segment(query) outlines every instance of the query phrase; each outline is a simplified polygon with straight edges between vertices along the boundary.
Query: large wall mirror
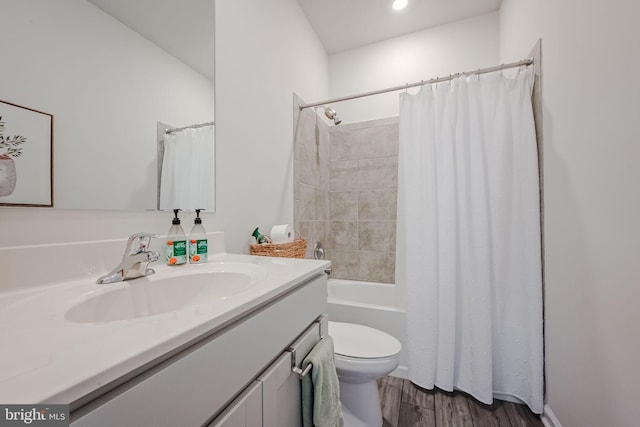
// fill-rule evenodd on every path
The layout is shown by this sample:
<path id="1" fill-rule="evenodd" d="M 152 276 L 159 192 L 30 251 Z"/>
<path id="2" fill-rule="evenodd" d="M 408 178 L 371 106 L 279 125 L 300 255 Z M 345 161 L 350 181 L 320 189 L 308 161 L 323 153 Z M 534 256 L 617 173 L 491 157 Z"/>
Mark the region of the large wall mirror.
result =
<path id="1" fill-rule="evenodd" d="M 196 133 L 209 127 L 211 146 L 207 150 L 214 164 L 214 44 L 214 0 L 32 0 L 27 2 L 3 2 L 3 12 L 0 16 L 0 50 L 3 54 L 3 90 L 0 100 L 48 113 L 54 117 L 53 154 L 54 208 L 75 209 L 108 209 L 133 211 L 156 210 L 160 202 L 159 190 L 162 179 L 159 171 L 165 151 L 161 142 L 166 128 L 185 128 Z M 194 177 L 188 191 L 207 192 L 206 205 L 199 206 L 211 212 L 214 208 L 214 171 L 210 170 L 199 179 Z M 189 162 L 173 167 L 175 176 L 186 176 L 194 171 Z M 172 206 L 189 209 L 196 206 Z M 10 123 L 6 123 L 6 130 L 10 133 Z M 180 131 L 171 134 L 174 140 Z"/>

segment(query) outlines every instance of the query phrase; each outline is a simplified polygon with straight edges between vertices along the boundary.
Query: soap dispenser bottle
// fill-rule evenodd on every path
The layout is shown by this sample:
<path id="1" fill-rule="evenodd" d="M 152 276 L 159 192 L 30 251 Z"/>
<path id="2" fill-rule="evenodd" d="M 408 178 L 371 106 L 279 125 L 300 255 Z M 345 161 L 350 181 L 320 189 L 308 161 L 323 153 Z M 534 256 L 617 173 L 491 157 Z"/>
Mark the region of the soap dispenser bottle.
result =
<path id="1" fill-rule="evenodd" d="M 187 261 L 187 242 L 185 234 L 180 224 L 180 220 L 178 217 L 178 213 L 181 209 L 174 209 L 174 217 L 172 221 L 172 225 L 167 235 L 166 248 L 166 255 L 165 259 L 167 265 L 176 265 L 185 264 Z"/>
<path id="2" fill-rule="evenodd" d="M 194 220 L 194 224 L 189 235 L 189 263 L 203 263 L 207 262 L 208 256 L 208 239 L 200 217 L 200 211 L 204 209 L 195 209 L 196 217 Z"/>

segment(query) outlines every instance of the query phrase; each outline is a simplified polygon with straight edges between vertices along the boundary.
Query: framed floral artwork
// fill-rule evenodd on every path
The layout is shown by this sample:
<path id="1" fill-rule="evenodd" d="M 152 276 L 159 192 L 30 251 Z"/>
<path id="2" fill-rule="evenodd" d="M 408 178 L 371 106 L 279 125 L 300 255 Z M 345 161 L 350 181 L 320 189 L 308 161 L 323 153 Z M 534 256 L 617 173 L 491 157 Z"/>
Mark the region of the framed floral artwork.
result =
<path id="1" fill-rule="evenodd" d="M 53 115 L 4 101 L 0 101 L 0 206 L 28 206 L 53 207 Z"/>

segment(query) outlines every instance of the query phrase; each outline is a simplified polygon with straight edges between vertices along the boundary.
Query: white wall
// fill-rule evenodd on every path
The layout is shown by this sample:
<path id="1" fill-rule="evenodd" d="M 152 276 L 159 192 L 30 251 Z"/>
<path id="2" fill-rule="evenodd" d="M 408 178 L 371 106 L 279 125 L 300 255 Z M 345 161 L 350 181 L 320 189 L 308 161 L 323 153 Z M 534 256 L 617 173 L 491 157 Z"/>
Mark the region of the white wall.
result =
<path id="1" fill-rule="evenodd" d="M 231 249 L 246 251 L 249 234 L 257 226 L 267 233 L 273 224 L 293 222 L 293 91 L 305 100 L 324 99 L 327 95 L 327 55 L 301 10 L 296 0 L 272 0 L 268 2 L 252 0 L 216 0 L 216 72 L 217 172 L 218 194 L 217 203 Z"/>
<path id="2" fill-rule="evenodd" d="M 500 49 L 502 62 L 516 60 L 527 54 L 538 38 L 542 38 L 542 67 L 544 146 L 546 270 L 546 345 L 547 403 L 563 427 L 604 426 L 638 426 L 640 413 L 638 385 L 640 381 L 640 311 L 637 307 L 640 300 L 640 190 L 638 103 L 640 99 L 640 86 L 635 75 L 640 67 L 638 52 L 640 3 L 620 0 L 609 2 L 503 0 L 500 17 Z"/>
<path id="3" fill-rule="evenodd" d="M 339 97 L 396 86 L 460 72 L 497 65 L 498 61 L 498 13 L 495 12 L 414 33 L 331 55 L 329 65 L 329 84 L 330 98 Z M 399 115 L 398 91 L 332 105 L 344 123 L 349 123 L 395 116 Z"/>
<path id="4" fill-rule="evenodd" d="M 217 212 L 205 214 L 204 225 L 208 231 L 225 231 L 230 252 L 247 252 L 248 235 L 256 225 L 266 230 L 274 223 L 293 222 L 292 166 L 292 92 L 296 92 L 306 99 L 326 98 L 327 59 L 324 51 L 295 0 L 261 1 L 217 0 L 216 5 L 217 90 L 216 95 L 217 146 Z M 122 212 L 0 207 L 0 246 L 121 238 L 139 230 L 164 233 L 169 229 L 171 214 L 160 212 Z M 50 111 L 47 103 L 54 104 L 75 93 L 54 90 L 49 84 L 43 85 L 45 96 L 31 96 L 42 101 L 31 105 L 31 99 L 14 101 Z M 85 0 L 66 0 L 50 6 L 54 14 L 58 8 L 87 7 Z M 2 46 L 3 66 L 0 70 L 0 80 L 4 98 L 10 84 L 5 77 L 5 53 L 9 47 Z M 36 3 L 2 0 L 2 21 L 13 19 L 10 13 L 5 16 L 5 10 L 23 3 Z M 87 126 L 74 118 L 80 111 L 74 110 L 68 125 L 71 129 Z M 118 107 L 125 117 L 136 108 L 132 103 L 121 103 Z M 0 25 L 2 43 L 13 43 L 15 36 L 6 34 Z M 67 34 L 66 44 L 78 42 L 78 34 Z M 88 73 L 101 73 L 78 60 Z M 153 117 L 152 127 L 155 141 L 155 120 L 170 120 L 162 117 Z M 43 38 L 52 37 L 63 29 L 56 28 Z M 183 224 L 190 228 L 191 216 L 187 216 Z M 71 20 L 76 16 L 72 10 L 66 10 Z M 24 93 L 30 93 L 21 85 L 15 85 Z M 55 72 L 64 73 L 60 66 Z M 50 3 L 42 0 L 37 3 Z"/>
<path id="5" fill-rule="evenodd" d="M 0 69 L 2 88 L 0 99 L 46 112 L 54 115 L 54 206 L 66 208 L 127 209 L 142 210 L 155 207 L 157 179 L 156 146 L 156 122 L 161 121 L 176 127 L 213 120 L 213 83 L 149 41 L 84 0 L 68 0 L 52 2 L 47 0 L 14 1 L 0 0 L 0 49 L 3 65 Z M 19 174 L 21 159 L 16 159 Z"/>

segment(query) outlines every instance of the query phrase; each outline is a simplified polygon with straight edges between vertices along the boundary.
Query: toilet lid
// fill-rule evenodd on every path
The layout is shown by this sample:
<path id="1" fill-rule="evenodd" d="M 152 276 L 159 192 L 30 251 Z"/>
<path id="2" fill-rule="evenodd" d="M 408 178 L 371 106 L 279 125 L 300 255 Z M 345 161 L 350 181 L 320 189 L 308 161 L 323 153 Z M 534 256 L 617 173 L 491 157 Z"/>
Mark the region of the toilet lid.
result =
<path id="1" fill-rule="evenodd" d="M 382 331 L 362 325 L 347 323 L 328 321 L 329 334 L 333 339 L 335 353 L 343 356 L 355 358 L 382 358 L 394 356 L 400 352 L 401 348 L 401 343 L 394 337 Z"/>

